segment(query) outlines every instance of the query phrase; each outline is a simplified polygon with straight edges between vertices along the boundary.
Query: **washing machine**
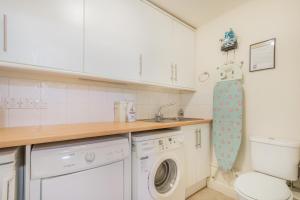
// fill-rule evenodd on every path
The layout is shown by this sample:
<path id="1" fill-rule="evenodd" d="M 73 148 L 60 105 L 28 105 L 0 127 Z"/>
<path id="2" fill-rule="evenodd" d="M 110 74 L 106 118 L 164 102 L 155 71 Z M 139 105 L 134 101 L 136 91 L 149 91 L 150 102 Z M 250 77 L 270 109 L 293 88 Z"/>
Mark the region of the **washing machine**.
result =
<path id="1" fill-rule="evenodd" d="M 134 134 L 132 137 L 132 196 L 133 200 L 185 200 L 184 170 L 184 136 L 180 130 L 166 129 L 168 130 L 163 130 L 140 133 Z"/>
<path id="2" fill-rule="evenodd" d="M 97 200 L 101 199 L 106 200 L 131 200 L 131 167 L 129 142 L 128 138 L 118 137 L 104 138 L 49 144 L 36 145 L 32 148 L 31 155 L 31 169 L 30 192 L 30 200 Z"/>

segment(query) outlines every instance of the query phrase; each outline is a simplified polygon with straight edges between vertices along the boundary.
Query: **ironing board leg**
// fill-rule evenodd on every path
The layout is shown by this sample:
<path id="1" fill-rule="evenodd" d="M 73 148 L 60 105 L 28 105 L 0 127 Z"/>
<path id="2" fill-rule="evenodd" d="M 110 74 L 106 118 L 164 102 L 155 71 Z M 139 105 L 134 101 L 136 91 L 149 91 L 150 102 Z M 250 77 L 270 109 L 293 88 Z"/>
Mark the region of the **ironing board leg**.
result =
<path id="1" fill-rule="evenodd" d="M 217 169 L 214 173 L 211 178 L 214 180 L 216 177 L 219 171 L 219 168 L 217 168 Z"/>
<path id="2" fill-rule="evenodd" d="M 238 171 L 234 170 L 236 169 L 231 169 L 232 174 L 237 178 L 239 175 Z"/>

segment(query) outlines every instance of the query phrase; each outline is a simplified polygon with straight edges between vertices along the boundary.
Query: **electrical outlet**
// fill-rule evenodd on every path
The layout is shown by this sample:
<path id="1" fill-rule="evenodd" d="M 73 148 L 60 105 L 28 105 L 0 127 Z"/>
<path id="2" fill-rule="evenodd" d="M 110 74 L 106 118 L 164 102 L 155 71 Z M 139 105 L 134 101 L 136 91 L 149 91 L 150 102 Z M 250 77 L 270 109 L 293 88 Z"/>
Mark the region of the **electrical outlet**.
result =
<path id="1" fill-rule="evenodd" d="M 10 109 L 16 109 L 21 108 L 22 100 L 17 98 L 7 98 L 7 108 Z"/>
<path id="2" fill-rule="evenodd" d="M 43 101 L 39 100 L 41 99 L 23 98 L 20 99 L 16 98 L 3 98 L 0 102 L 0 108 L 2 107 L 10 109 L 46 109 L 47 107 L 47 102 Z"/>

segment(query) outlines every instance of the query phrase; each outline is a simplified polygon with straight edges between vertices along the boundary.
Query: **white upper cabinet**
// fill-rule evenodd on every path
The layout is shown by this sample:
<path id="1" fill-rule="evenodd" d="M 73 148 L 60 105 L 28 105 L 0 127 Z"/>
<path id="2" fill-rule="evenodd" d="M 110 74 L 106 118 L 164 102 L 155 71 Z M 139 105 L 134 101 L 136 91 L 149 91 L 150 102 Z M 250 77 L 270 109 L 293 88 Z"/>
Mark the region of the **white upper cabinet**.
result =
<path id="1" fill-rule="evenodd" d="M 83 15 L 84 9 L 82 0 L 9 0 L 0 0 L 0 61 L 37 66 L 54 68 L 62 70 L 77 71 L 82 71 L 83 63 Z"/>
<path id="2" fill-rule="evenodd" d="M 193 88 L 195 83 L 195 32 L 189 28 L 179 22 L 175 21 L 174 20 L 173 27 L 173 63 L 175 70 L 175 79 L 174 83 L 176 86 L 188 88 Z"/>
<path id="3" fill-rule="evenodd" d="M 143 12 L 142 17 L 143 22 L 142 33 L 142 49 L 143 49 L 142 53 L 143 57 L 142 62 L 142 81 L 147 82 L 168 85 L 172 85 L 172 78 L 171 69 L 172 63 L 171 59 L 172 53 L 172 19 L 164 14 L 160 11 L 156 9 L 145 3 L 144 2 L 142 8 Z"/>
<path id="4" fill-rule="evenodd" d="M 142 81 L 180 88 L 194 88 L 194 72 L 195 50 L 195 32 L 189 28 L 158 9 L 146 3 L 143 3 L 142 12 L 143 27 L 142 38 L 142 53 L 143 57 L 142 62 Z"/>
<path id="5" fill-rule="evenodd" d="M 160 9 L 143 0 L 20 0 L 0 0 L 0 61 L 28 66 L 34 66 L 47 69 L 51 68 L 57 71 L 81 72 L 77 75 L 113 80 L 156 85 L 181 89 L 194 89 L 195 32 Z"/>
<path id="6" fill-rule="evenodd" d="M 112 79 L 133 81 L 137 81 L 140 79 L 141 67 L 141 34 L 141 26 L 144 22 L 141 21 L 141 17 L 140 2 L 136 0 L 86 0 L 85 9 L 85 64 L 84 71 L 89 74 L 97 75 L 101 77 Z"/>

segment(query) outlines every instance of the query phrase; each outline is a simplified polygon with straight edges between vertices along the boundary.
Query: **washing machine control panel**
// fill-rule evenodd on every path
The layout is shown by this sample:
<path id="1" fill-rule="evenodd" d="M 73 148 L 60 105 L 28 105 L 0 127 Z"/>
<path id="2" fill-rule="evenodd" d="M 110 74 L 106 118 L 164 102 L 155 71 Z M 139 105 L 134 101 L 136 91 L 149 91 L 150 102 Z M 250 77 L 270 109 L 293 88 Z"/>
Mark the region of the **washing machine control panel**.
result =
<path id="1" fill-rule="evenodd" d="M 184 143 L 184 137 L 183 135 L 179 135 L 177 136 L 173 136 L 166 138 L 166 143 L 168 144 L 166 144 L 168 149 L 175 149 L 181 147 Z"/>
<path id="2" fill-rule="evenodd" d="M 177 135 L 173 136 L 164 137 L 157 139 L 153 140 L 149 140 L 141 142 L 134 144 L 134 151 L 138 152 L 139 156 L 142 156 L 149 155 L 157 153 L 174 149 L 179 148 L 183 145 L 184 141 L 184 136 L 182 135 Z"/>
<path id="3" fill-rule="evenodd" d="M 158 145 L 159 151 L 163 151 L 167 149 L 165 138 L 161 139 L 158 140 Z"/>

